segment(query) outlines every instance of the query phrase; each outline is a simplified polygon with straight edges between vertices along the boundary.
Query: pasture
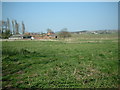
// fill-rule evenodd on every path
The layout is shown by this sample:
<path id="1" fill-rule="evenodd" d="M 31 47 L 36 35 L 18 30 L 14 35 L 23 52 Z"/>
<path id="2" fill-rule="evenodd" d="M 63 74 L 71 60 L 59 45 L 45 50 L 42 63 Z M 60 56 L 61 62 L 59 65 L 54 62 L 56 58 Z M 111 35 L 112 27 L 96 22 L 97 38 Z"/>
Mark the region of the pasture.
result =
<path id="1" fill-rule="evenodd" d="M 83 35 L 79 36 L 75 35 L 69 39 L 53 41 L 38 41 L 34 40 L 24 41 L 3 41 L 2 44 L 2 82 L 3 88 L 15 87 L 18 88 L 117 88 L 118 86 L 119 81 L 118 76 L 118 49 L 117 34 L 113 35 L 110 34 L 106 35 Z"/>

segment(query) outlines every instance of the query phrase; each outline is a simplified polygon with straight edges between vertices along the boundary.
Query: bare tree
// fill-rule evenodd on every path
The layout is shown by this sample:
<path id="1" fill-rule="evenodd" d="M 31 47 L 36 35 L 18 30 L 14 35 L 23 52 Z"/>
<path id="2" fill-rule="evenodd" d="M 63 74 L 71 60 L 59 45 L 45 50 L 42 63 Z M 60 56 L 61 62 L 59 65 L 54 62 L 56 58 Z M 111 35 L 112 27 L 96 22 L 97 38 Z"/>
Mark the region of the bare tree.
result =
<path id="1" fill-rule="evenodd" d="M 22 34 L 26 33 L 25 32 L 25 26 L 22 20 Z"/>
<path id="2" fill-rule="evenodd" d="M 15 24 L 14 20 L 12 20 L 12 24 L 13 32 L 14 36 L 16 34 L 15 31 Z"/>
<path id="3" fill-rule="evenodd" d="M 19 34 L 19 25 L 15 19 L 15 24 L 16 34 Z"/>
<path id="4" fill-rule="evenodd" d="M 71 33 L 67 31 L 67 28 L 65 28 L 61 30 L 58 35 L 59 37 L 64 38 L 71 37 Z"/>
<path id="5" fill-rule="evenodd" d="M 11 36 L 11 32 L 8 28 L 9 23 L 8 25 L 9 20 L 8 22 L 6 21 L 2 21 L 2 31 L 1 35 L 2 37 L 0 38 L 7 39 Z"/>
<path id="6" fill-rule="evenodd" d="M 7 20 L 7 30 L 10 30 L 10 22 L 8 17 Z"/>
<path id="7" fill-rule="evenodd" d="M 5 32 L 7 29 L 7 22 L 6 21 L 2 21 L 2 32 Z"/>
<path id="8" fill-rule="evenodd" d="M 52 33 L 53 31 L 52 30 L 48 28 L 47 31 L 47 33 Z"/>

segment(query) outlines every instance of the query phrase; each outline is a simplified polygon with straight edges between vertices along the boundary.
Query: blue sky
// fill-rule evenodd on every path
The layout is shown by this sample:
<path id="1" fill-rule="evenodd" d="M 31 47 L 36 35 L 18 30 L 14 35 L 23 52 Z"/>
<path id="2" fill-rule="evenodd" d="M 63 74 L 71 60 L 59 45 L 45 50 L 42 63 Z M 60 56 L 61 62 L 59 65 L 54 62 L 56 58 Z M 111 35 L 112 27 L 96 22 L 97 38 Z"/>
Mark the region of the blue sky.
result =
<path id="1" fill-rule="evenodd" d="M 8 18 L 11 20 L 17 20 L 19 24 L 20 23 L 23 21 L 24 21 L 26 27 L 26 31 L 33 32 L 47 32 L 45 31 L 49 28 L 56 32 L 62 30 L 60 29 L 66 28 L 70 31 L 90 30 L 97 30 L 114 29 L 118 29 L 118 3 L 116 2 L 3 2 L 2 5 L 2 19 L 5 20 Z"/>

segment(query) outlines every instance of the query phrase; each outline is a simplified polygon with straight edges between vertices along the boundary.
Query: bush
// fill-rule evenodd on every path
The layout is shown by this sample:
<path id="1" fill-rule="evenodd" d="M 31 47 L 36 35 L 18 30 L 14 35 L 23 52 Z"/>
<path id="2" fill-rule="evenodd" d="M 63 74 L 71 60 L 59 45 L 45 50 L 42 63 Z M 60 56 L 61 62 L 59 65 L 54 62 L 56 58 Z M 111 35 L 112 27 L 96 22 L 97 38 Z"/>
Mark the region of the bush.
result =
<path id="1" fill-rule="evenodd" d="M 2 37 L 3 39 L 7 39 L 12 35 L 10 30 L 6 30 L 5 32 L 2 32 Z"/>

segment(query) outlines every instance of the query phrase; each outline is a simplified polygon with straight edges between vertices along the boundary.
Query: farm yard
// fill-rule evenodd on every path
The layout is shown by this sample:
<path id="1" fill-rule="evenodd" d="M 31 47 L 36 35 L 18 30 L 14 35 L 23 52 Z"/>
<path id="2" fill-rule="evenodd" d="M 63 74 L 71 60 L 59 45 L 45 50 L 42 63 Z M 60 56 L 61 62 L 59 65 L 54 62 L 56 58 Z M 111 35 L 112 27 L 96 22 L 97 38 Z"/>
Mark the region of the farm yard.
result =
<path id="1" fill-rule="evenodd" d="M 86 34 L 84 35 L 72 35 L 72 37 L 65 39 L 56 39 L 52 41 L 31 40 L 23 41 L 21 40 L 17 41 L 2 41 L 2 83 L 3 89 L 5 88 L 9 88 L 13 87 L 18 88 L 117 88 L 119 84 L 118 67 L 119 62 L 118 59 L 118 41 L 117 34 L 101 34 L 97 35 L 91 34 L 92 35 Z"/>

